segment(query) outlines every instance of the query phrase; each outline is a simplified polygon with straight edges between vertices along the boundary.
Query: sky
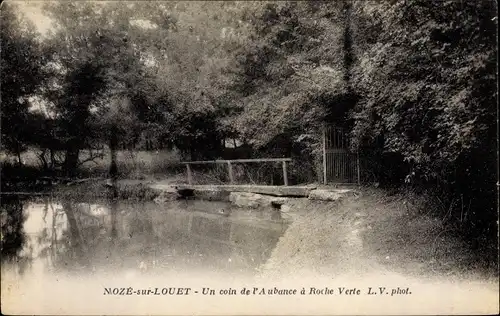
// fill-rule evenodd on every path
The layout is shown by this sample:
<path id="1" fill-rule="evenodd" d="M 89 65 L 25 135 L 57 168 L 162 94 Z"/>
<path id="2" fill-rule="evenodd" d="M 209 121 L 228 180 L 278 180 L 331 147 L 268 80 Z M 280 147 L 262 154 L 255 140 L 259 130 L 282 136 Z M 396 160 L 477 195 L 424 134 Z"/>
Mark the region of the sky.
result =
<path id="1" fill-rule="evenodd" d="M 33 22 L 39 32 L 44 36 L 51 27 L 51 20 L 41 12 L 43 11 L 41 8 L 44 1 L 30 1 L 10 0 L 6 0 L 9 2 L 18 5 L 20 12 L 28 19 Z"/>
<path id="2" fill-rule="evenodd" d="M 48 1 L 41 0 L 35 1 L 13 0 L 6 0 L 11 3 L 14 3 L 18 6 L 20 11 L 28 20 L 32 21 L 35 26 L 42 36 L 46 35 L 51 28 L 51 20 L 48 16 L 44 15 L 42 11 L 42 7 L 43 3 Z M 142 21 L 136 21 L 140 25 L 147 28 L 152 26 L 146 22 Z"/>

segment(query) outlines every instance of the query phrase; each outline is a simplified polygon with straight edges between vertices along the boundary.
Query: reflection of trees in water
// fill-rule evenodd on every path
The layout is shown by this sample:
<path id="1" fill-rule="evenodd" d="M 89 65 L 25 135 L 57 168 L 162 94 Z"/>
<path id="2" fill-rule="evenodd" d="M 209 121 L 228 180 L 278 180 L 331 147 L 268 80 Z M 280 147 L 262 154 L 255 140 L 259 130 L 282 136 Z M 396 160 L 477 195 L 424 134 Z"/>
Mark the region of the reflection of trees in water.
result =
<path id="1" fill-rule="evenodd" d="M 45 259 L 46 261 L 45 266 L 52 268 L 57 268 L 65 264 L 66 253 L 71 246 L 71 242 L 70 233 L 65 229 L 64 225 L 67 221 L 67 218 L 65 210 L 59 206 L 52 200 L 47 197 L 44 200 L 43 214 L 42 217 L 43 225 L 40 232 L 39 232 L 34 240 L 37 243 L 36 248 L 39 249 L 38 256 L 40 260 Z"/>
<path id="2" fill-rule="evenodd" d="M 115 196 L 109 200 L 110 220 L 107 225 L 105 220 L 106 216 L 94 215 L 87 211 L 92 209 L 95 204 L 88 203 L 76 203 L 70 200 L 62 201 L 62 212 L 64 213 L 67 225 L 67 229 L 63 231 L 59 239 L 54 237 L 47 252 L 54 253 L 52 261 L 52 267 L 68 270 L 86 270 L 95 268 L 95 265 L 101 265 L 105 262 L 111 263 L 116 262 L 115 256 L 120 254 L 122 251 L 117 243 L 119 215 L 119 203 Z M 136 219 L 134 224 L 143 222 Z M 58 252 L 53 250 L 58 248 Z"/>
<path id="3" fill-rule="evenodd" d="M 130 233 L 133 235 L 146 237 L 146 239 L 150 239 L 152 236 L 154 231 L 154 227 L 150 212 L 145 212 L 133 211 L 132 213 L 130 225 L 131 225 Z"/>
<path id="4" fill-rule="evenodd" d="M 64 201 L 62 204 L 68 223 L 68 233 L 70 241 L 71 248 L 71 255 L 76 265 L 84 267 L 88 265 L 88 254 L 87 256 L 88 248 L 85 239 L 77 220 L 75 213 L 74 204 L 68 201 Z"/>
<path id="5" fill-rule="evenodd" d="M 24 249 L 25 251 L 22 255 L 21 252 L 26 243 L 26 236 L 23 227 L 26 217 L 24 213 L 23 202 L 18 196 L 4 196 L 2 198 L 0 210 L 1 234 L 0 242 L 1 254 L 1 261 L 2 263 L 15 261 L 20 274 L 23 274 L 26 269 L 32 262 L 32 249 Z"/>
<path id="6" fill-rule="evenodd" d="M 157 239 L 155 235 L 155 229 L 151 212 L 146 211 L 144 205 L 139 205 L 132 210 L 129 210 L 128 216 L 124 218 L 126 227 L 128 226 L 126 232 L 129 236 L 124 236 L 125 238 L 121 243 L 122 255 L 126 253 L 127 255 L 132 257 L 136 256 L 142 260 L 142 258 L 150 256 L 155 257 L 158 245 L 157 244 Z"/>
<path id="7" fill-rule="evenodd" d="M 26 218 L 24 215 L 23 204 L 19 197 L 11 196 L 4 197 L 2 197 L 0 221 L 1 221 L 1 260 L 10 259 L 17 257 L 25 242 L 26 238 L 23 229 L 23 225 Z"/>
<path id="8" fill-rule="evenodd" d="M 52 268 L 70 270 L 84 268 L 90 268 L 88 251 L 90 247 L 88 236 L 92 236 L 96 234 L 94 227 L 88 227 L 81 225 L 76 204 L 70 200 L 66 200 L 62 201 L 62 208 L 54 208 L 54 204 L 47 199 L 44 214 L 44 219 L 47 215 L 46 213 L 50 208 L 52 215 L 52 219 L 50 227 L 45 227 L 37 239 L 39 244 L 44 246 L 39 256 L 50 258 L 50 264 Z M 58 234 L 57 229 L 61 223 L 61 219 L 67 224 L 65 229 Z M 50 228 L 51 234 L 47 233 Z"/>
<path id="9" fill-rule="evenodd" d="M 69 200 L 55 201 L 45 197 L 41 210 L 39 226 L 36 233 L 30 237 L 24 233 L 25 213 L 25 203 L 18 198 L 7 197 L 2 199 L 1 212 L 2 238 L 1 243 L 2 261 L 11 258 L 17 269 L 23 270 L 34 260 L 43 262 L 44 266 L 53 270 L 62 270 L 71 271 L 92 269 L 95 264 L 101 265 L 105 262 L 116 263 L 131 253 L 142 255 L 155 252 L 154 237 L 154 224 L 151 215 L 147 212 L 141 212 L 142 208 L 135 207 L 124 213 L 119 211 L 121 204 L 115 199 L 110 200 L 110 221 L 106 223 L 106 216 L 94 215 L 86 210 L 86 205 Z M 127 221 L 128 231 L 132 238 L 126 238 L 126 248 L 120 247 L 118 238 L 123 225 L 123 220 Z M 129 216 L 123 217 L 127 212 Z"/>
<path id="10" fill-rule="evenodd" d="M 2 240 L 2 260 L 7 249 L 14 257 L 21 250 L 23 243 L 33 245 L 36 250 L 36 260 L 46 260 L 45 266 L 55 270 L 76 271 L 87 271 L 94 268 L 105 269 L 111 266 L 115 269 L 125 266 L 133 265 L 135 261 L 148 264 L 158 264 L 162 267 L 182 267 L 199 265 L 213 268 L 218 267 L 222 269 L 234 268 L 246 270 L 253 269 L 266 258 L 279 237 L 279 233 L 240 223 L 236 224 L 225 218 L 220 218 L 211 214 L 186 212 L 178 210 L 170 212 L 161 212 L 150 209 L 148 205 L 123 203 L 113 199 L 108 204 L 109 209 L 104 213 L 90 211 L 95 204 L 78 203 L 68 200 L 56 203 L 47 198 L 43 210 L 43 222 L 34 239 L 25 243 L 23 232 L 23 203 L 17 199 L 10 201 L 2 201 L 2 234 L 9 233 L 9 239 Z M 22 253 L 27 253 L 27 258 L 32 259 L 32 250 L 24 249 Z M 17 228 L 17 236 L 13 236 L 12 228 Z M 17 246 L 5 248 L 8 242 Z M 24 263 L 17 261 L 16 265 L 20 267 Z M 10 231 L 3 228 L 9 224 Z M 17 237 L 18 243 L 12 242 Z"/>
<path id="11" fill-rule="evenodd" d="M 116 179 L 116 175 L 111 172 L 112 174 L 112 179 L 113 183 L 112 190 L 112 197 L 110 202 L 111 220 L 111 239 L 114 243 L 115 242 L 117 237 L 117 224 L 118 202 L 118 196 Z"/>
<path id="12" fill-rule="evenodd" d="M 106 216 L 98 215 L 93 215 L 90 211 L 95 204 L 87 203 L 77 203 L 74 201 L 67 199 L 61 202 L 62 208 L 54 210 L 53 203 L 49 203 L 53 213 L 53 219 L 63 214 L 66 225 L 66 229 L 59 231 L 59 236 L 54 230 L 50 235 L 43 231 L 38 237 L 39 244 L 45 246 L 41 254 L 49 259 L 51 268 L 67 270 L 84 270 L 93 269 L 97 261 L 103 261 L 103 257 L 107 258 L 106 262 L 113 262 L 113 252 L 121 252 L 116 248 L 116 244 L 118 225 L 118 201 L 112 198 L 109 205 L 110 209 L 110 221 L 107 225 L 105 220 Z"/>

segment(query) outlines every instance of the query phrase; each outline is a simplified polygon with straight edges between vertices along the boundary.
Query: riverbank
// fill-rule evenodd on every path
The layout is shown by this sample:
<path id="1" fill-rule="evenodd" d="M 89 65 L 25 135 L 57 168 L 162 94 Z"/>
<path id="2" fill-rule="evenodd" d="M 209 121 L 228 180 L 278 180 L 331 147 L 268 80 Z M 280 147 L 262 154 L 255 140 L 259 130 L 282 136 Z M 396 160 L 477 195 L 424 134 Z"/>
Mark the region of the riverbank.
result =
<path id="1" fill-rule="evenodd" d="M 419 198 L 400 194 L 390 195 L 381 190 L 363 190 L 361 195 L 333 203 L 298 199 L 293 202 L 293 221 L 274 249 L 268 261 L 260 270 L 258 282 L 282 285 L 305 290 L 308 304 L 307 313 L 318 313 L 359 314 L 452 314 L 458 311 L 467 314 L 497 314 L 499 307 L 497 251 L 487 253 L 479 249 L 474 250 L 445 225 L 442 220 L 431 215 Z M 337 295 L 326 303 L 323 299 L 325 291 L 335 291 Z M 370 292 L 374 295 L 362 296 L 352 295 L 355 291 Z M 290 310 L 305 311 L 298 306 L 291 307 L 289 303 L 283 302 Z M 340 295 L 341 288 L 351 290 L 351 295 Z"/>
<path id="2" fill-rule="evenodd" d="M 451 230 L 444 222 L 430 213 L 422 197 L 399 194 L 389 195 L 384 190 L 364 189 L 360 195 L 348 197 L 336 202 L 313 201 L 306 199 L 297 199 L 290 202 L 294 220 L 278 244 L 267 263 L 262 269 L 261 274 L 263 278 L 284 278 L 295 275 L 339 276 L 352 275 L 357 276 L 386 273 L 398 273 L 410 277 L 427 278 L 442 277 L 449 278 L 498 279 L 498 262 L 495 256 L 498 252 L 490 247 L 475 249 L 459 237 L 459 232 Z"/>

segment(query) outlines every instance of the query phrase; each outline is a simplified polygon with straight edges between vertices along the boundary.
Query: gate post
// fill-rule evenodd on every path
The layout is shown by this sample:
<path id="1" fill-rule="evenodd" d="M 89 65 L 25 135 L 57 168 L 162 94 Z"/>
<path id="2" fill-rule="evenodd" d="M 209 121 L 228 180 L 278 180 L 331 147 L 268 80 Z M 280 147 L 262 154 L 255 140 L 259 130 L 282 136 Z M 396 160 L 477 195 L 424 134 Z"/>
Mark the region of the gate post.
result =
<path id="1" fill-rule="evenodd" d="M 326 128 L 325 124 L 323 124 L 322 129 L 322 141 L 323 161 L 323 182 L 326 186 L 327 182 L 327 171 L 326 152 Z"/>
<path id="2" fill-rule="evenodd" d="M 359 153 L 359 149 L 357 152 L 357 181 L 359 187 L 360 184 L 360 164 Z"/>

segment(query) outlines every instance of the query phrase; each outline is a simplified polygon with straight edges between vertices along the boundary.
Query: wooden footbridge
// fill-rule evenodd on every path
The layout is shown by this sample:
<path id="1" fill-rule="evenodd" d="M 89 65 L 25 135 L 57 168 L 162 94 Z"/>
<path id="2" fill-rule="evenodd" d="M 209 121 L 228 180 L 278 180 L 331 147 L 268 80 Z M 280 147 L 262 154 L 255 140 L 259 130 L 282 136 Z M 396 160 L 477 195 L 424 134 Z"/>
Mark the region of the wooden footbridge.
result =
<path id="1" fill-rule="evenodd" d="M 324 124 L 322 131 L 322 181 L 324 185 L 335 184 L 360 184 L 361 179 L 359 153 L 349 150 L 349 139 L 344 129 L 331 125 Z M 283 176 L 283 186 L 278 189 L 278 186 L 272 186 L 277 190 L 294 192 L 309 189 L 309 187 L 289 189 L 288 164 L 292 162 L 292 158 L 261 158 L 259 159 L 245 159 L 223 160 L 197 161 L 185 161 L 180 163 L 185 165 L 187 173 L 187 181 L 190 186 L 194 185 L 192 165 L 227 165 L 227 173 L 230 185 L 235 185 L 237 181 L 236 182 L 233 166 L 239 164 L 243 164 L 274 163 L 281 164 Z M 265 188 L 257 188 L 267 192 L 271 189 Z M 281 194 L 284 195 L 294 195 L 292 194 Z"/>
<path id="2" fill-rule="evenodd" d="M 174 190 L 178 192 L 188 190 L 196 192 L 244 192 L 274 196 L 285 197 L 307 197 L 312 190 L 316 189 L 316 186 L 285 186 L 263 185 L 188 185 L 156 184 L 151 184 L 150 187 L 157 190 L 164 191 L 172 191 Z"/>
<path id="3" fill-rule="evenodd" d="M 181 162 L 186 166 L 187 176 L 187 181 L 188 185 L 180 186 L 176 186 L 176 190 L 191 190 L 207 192 L 208 191 L 243 192 L 253 193 L 277 196 L 285 196 L 306 197 L 314 187 L 308 186 L 289 186 L 288 171 L 288 164 L 293 160 L 290 158 L 263 158 L 259 159 L 246 159 L 224 160 L 200 161 L 191 161 Z M 283 179 L 283 185 L 248 185 L 236 184 L 233 168 L 234 164 L 242 164 L 245 163 L 276 163 L 281 164 Z M 208 165 L 206 164 L 226 165 L 229 182 L 229 184 L 217 185 L 198 185 L 194 184 L 193 177 L 192 165 Z M 161 187 L 155 186 L 156 188 L 161 189 Z"/>
<path id="4" fill-rule="evenodd" d="M 274 162 L 281 163 L 283 172 L 284 185 L 288 187 L 288 180 L 287 163 L 293 160 L 290 158 L 264 158 L 260 159 L 246 159 L 224 160 L 200 161 L 196 161 L 182 162 L 186 167 L 188 184 L 193 185 L 193 179 L 191 165 L 221 164 L 227 165 L 229 180 L 230 184 L 235 184 L 235 179 L 233 169 L 233 164 L 244 163 L 253 163 Z"/>

